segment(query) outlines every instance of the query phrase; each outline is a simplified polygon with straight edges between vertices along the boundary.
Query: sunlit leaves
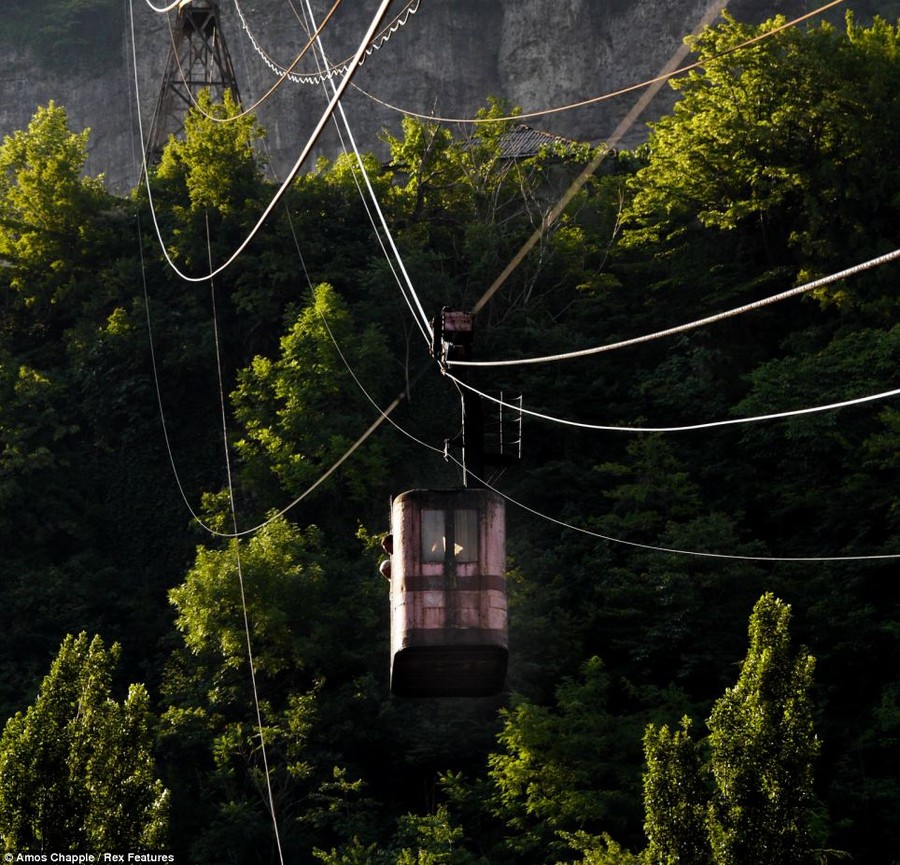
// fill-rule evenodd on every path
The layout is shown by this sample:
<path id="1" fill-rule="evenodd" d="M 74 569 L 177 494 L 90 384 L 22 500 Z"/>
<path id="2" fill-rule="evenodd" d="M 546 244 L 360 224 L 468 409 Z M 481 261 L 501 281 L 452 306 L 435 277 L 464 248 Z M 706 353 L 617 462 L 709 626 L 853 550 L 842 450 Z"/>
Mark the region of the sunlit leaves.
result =
<path id="1" fill-rule="evenodd" d="M 612 829 L 618 835 L 627 821 L 631 787 L 636 784 L 627 756 L 634 720 L 610 713 L 608 706 L 611 682 L 598 657 L 585 662 L 580 680 L 567 679 L 559 685 L 555 709 L 525 702 L 503 712 L 504 726 L 497 739 L 502 749 L 489 756 L 489 774 L 495 788 L 495 811 L 505 820 L 517 840 L 512 846 L 523 849 L 556 844 L 553 832 L 583 828 Z"/>
<path id="2" fill-rule="evenodd" d="M 812 862 L 813 763 L 820 746 L 813 730 L 811 693 L 814 659 L 804 651 L 792 651 L 789 629 L 790 607 L 768 593 L 756 603 L 750 621 L 750 645 L 737 682 L 716 701 L 707 723 L 710 734 L 705 746 L 692 740 L 690 719 L 684 718 L 679 729 L 650 725 L 643 740 L 648 767 L 644 775 L 645 827 L 648 836 L 647 861 L 652 865 L 756 865 L 765 861 L 796 865 Z"/>
<path id="3" fill-rule="evenodd" d="M 102 199 L 101 182 L 83 176 L 89 130 L 77 133 L 70 131 L 66 111 L 51 101 L 47 106 L 38 108 L 27 129 L 6 137 L 0 147 L 0 258 L 27 272 L 42 268 L 57 273 L 67 269 L 82 253 L 89 226 L 84 213 Z M 12 281 L 21 291 L 29 288 L 31 283 L 18 275 Z"/>
<path id="4" fill-rule="evenodd" d="M 672 114 L 655 123 L 645 151 L 647 162 L 629 182 L 634 194 L 627 216 L 626 244 L 656 242 L 685 233 L 694 222 L 718 231 L 742 230 L 761 236 L 774 252 L 785 243 L 801 258 L 828 261 L 839 248 L 859 254 L 897 218 L 891 191 L 897 187 L 896 147 L 900 126 L 891 104 L 898 86 L 897 30 L 880 20 L 866 30 L 849 21 L 846 35 L 825 24 L 808 30 L 795 27 L 746 49 L 734 50 L 738 45 L 785 23 L 777 17 L 756 28 L 738 23 L 726 14 L 723 25 L 709 28 L 692 42 L 702 67 L 672 84 L 682 95 Z"/>
<path id="5" fill-rule="evenodd" d="M 303 612 L 316 609 L 322 583 L 319 536 L 314 528 L 304 532 L 282 519 L 271 522 L 245 542 L 232 541 L 224 549 L 198 548 L 196 561 L 182 585 L 171 590 L 170 597 L 178 612 L 176 624 L 191 652 L 211 656 L 226 667 L 246 669 L 247 641 L 243 611 L 245 604 L 257 647 L 256 667 L 274 675 L 288 667 L 305 666 L 310 660 L 308 651 L 317 649 L 313 633 L 302 634 L 295 624 L 300 616 L 312 626 L 316 618 Z"/>
<path id="6" fill-rule="evenodd" d="M 644 777 L 645 832 L 649 841 L 646 854 L 648 865 L 709 865 L 710 852 L 706 829 L 708 795 L 701 772 L 700 751 L 690 735 L 690 718 L 684 717 L 679 728 L 672 730 L 666 725 L 649 725 L 644 736 L 644 749 L 647 766 Z"/>
<path id="7" fill-rule="evenodd" d="M 368 425 L 362 419 L 375 411 L 360 389 L 364 386 L 371 398 L 383 395 L 387 358 L 384 340 L 376 327 L 356 327 L 345 304 L 330 285 L 324 284 L 317 287 L 309 303 L 288 321 L 278 358 L 257 357 L 241 374 L 234 398 L 237 416 L 246 431 L 236 446 L 253 470 L 265 466 L 273 472 L 284 489 L 297 494 L 303 493 L 343 456 Z M 366 501 L 382 479 L 384 460 L 379 442 L 373 441 L 342 468 L 336 482 L 358 502 Z M 335 489 L 335 478 L 324 489 Z"/>
<path id="8" fill-rule="evenodd" d="M 804 651 L 793 652 L 788 628 L 791 608 L 768 593 L 757 603 L 750 621 L 750 646 L 736 685 L 718 700 L 708 720 L 710 732 L 710 769 L 716 786 L 710 812 L 709 833 L 716 865 L 741 865 L 765 861 L 799 864 L 810 860 L 810 822 L 813 799 L 813 762 L 820 748 L 813 730 L 812 688 L 815 660 Z"/>
<path id="9" fill-rule="evenodd" d="M 259 159 L 253 146 L 264 134 L 254 114 L 240 115 L 240 107 L 226 89 L 223 103 L 213 103 L 208 90 L 199 93 L 196 106 L 185 117 L 185 139 L 171 139 L 165 149 L 155 175 L 174 191 L 182 183 L 186 192 L 191 212 L 202 212 L 207 209 L 226 214 L 243 207 L 257 190 L 260 177 Z"/>
<path id="10" fill-rule="evenodd" d="M 165 843 L 168 824 L 168 793 L 155 777 L 152 747 L 154 730 L 147 692 L 142 685 L 132 685 L 125 701 L 117 702 L 111 695 L 111 681 L 119 658 L 119 646 L 106 649 L 100 637 L 66 637 L 33 705 L 7 722 L 0 743 L 0 830 L 6 851 L 43 850 L 66 851 L 153 850 Z"/>

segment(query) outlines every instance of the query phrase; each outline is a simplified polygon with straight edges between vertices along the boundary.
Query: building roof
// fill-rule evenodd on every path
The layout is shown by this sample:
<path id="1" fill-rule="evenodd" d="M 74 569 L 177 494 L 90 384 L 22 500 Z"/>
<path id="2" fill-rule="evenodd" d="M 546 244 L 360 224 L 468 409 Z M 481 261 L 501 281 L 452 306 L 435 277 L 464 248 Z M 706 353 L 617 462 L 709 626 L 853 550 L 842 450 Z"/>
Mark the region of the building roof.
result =
<path id="1" fill-rule="evenodd" d="M 527 158 L 537 155 L 541 148 L 555 144 L 568 148 L 573 147 L 576 142 L 571 139 L 565 137 L 535 129 L 525 124 L 519 124 L 503 134 L 500 140 L 500 158 L 515 159 Z"/>

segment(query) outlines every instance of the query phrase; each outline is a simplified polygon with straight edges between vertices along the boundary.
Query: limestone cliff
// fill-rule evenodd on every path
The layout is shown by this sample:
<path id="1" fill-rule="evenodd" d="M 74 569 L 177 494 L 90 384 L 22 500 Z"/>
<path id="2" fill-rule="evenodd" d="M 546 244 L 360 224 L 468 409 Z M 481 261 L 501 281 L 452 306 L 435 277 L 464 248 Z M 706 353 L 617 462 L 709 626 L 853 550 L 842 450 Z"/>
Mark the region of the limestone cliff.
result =
<path id="1" fill-rule="evenodd" d="M 545 109 L 613 91 L 656 75 L 705 10 L 710 0 L 420 0 L 418 9 L 361 68 L 353 82 L 373 97 L 415 111 L 455 117 L 471 117 L 490 95 L 502 97 L 526 111 Z M 139 108 L 146 135 L 163 76 L 169 35 L 166 16 L 154 12 L 144 0 L 133 0 L 135 46 L 132 52 L 131 15 L 127 2 L 104 15 L 102 26 L 115 29 L 105 34 L 103 58 L 85 54 L 65 65 L 40 61 L 25 41 L 10 45 L 0 25 L 0 135 L 25 127 L 36 108 L 52 99 L 67 109 L 73 129 L 91 128 L 89 172 L 105 174 L 109 187 L 120 192 L 133 186 L 140 175 Z M 233 60 L 244 104 L 254 103 L 278 79 L 259 52 L 285 67 L 291 62 L 307 38 L 298 16 L 301 0 L 220 0 L 222 29 Z M 286 82 L 256 112 L 268 132 L 267 146 L 273 171 L 281 177 L 293 164 L 326 100 L 321 86 Z M 593 142 L 603 141 L 635 101 L 635 93 L 596 105 L 528 120 L 535 127 Z M 383 153 L 379 130 L 398 130 L 401 114 L 354 89 L 343 102 L 359 147 Z M 376 3 L 344 2 L 322 36 L 330 61 L 343 60 L 354 52 Z M 793 17 L 815 6 L 803 0 L 734 0 L 728 8 L 738 19 L 757 21 L 779 12 Z M 341 143 L 330 126 L 315 153 L 335 154 Z M 666 87 L 644 117 L 649 120 L 671 104 L 671 92 Z M 332 0 L 312 0 L 313 11 L 322 18 Z M 646 131 L 642 121 L 625 143 L 635 145 Z M 316 70 L 311 57 L 298 67 L 308 73 Z M 135 78 L 140 91 L 140 106 L 135 98 Z M 138 58 L 135 76 L 132 54 Z"/>

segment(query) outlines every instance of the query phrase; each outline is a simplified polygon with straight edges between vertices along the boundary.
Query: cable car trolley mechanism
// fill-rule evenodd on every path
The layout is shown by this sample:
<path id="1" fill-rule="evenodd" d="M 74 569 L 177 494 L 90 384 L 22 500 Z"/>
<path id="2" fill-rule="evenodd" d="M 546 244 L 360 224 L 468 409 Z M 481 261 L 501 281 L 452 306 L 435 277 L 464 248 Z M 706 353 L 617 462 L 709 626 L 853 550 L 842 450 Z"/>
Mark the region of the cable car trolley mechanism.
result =
<path id="1" fill-rule="evenodd" d="M 505 503 L 500 495 L 482 487 L 481 474 L 485 463 L 506 462 L 507 455 L 484 453 L 484 422 L 480 408 L 473 410 L 470 396 L 463 395 L 463 488 L 444 490 L 411 489 L 392 498 L 391 529 L 383 544 L 391 559 L 382 562 L 381 571 L 390 581 L 391 647 L 391 691 L 399 697 L 484 697 L 503 691 L 508 658 Z M 434 323 L 434 354 L 440 358 L 468 356 L 472 340 L 472 315 L 445 309 Z"/>

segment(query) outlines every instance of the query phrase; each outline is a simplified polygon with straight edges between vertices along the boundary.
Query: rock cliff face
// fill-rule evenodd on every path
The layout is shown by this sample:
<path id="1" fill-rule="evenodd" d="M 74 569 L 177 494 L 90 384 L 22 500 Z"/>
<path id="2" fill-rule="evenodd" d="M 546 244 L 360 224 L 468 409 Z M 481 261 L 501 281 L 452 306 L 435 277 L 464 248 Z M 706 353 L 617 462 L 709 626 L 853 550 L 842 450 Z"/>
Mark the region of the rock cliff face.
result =
<path id="1" fill-rule="evenodd" d="M 358 86 L 344 100 L 346 114 L 359 148 L 384 153 L 379 130 L 398 131 L 401 114 L 376 100 L 426 114 L 465 118 L 472 116 L 492 96 L 502 97 L 527 112 L 563 105 L 613 91 L 656 75 L 704 13 L 711 0 L 420 0 L 416 11 L 364 64 L 353 81 Z M 52 100 L 66 108 L 73 129 L 92 129 L 88 171 L 104 174 L 111 189 L 122 192 L 134 186 L 140 177 L 140 119 L 146 137 L 161 85 L 169 40 L 167 17 L 153 11 L 144 0 L 133 0 L 133 12 L 126 2 L 105 24 L 121 34 L 115 56 L 87 57 L 63 71 L 40 62 L 22 46 L 5 45 L 0 56 L 0 135 L 24 128 L 37 107 Z M 300 16 L 303 0 L 219 0 L 222 30 L 233 61 L 244 106 L 256 102 L 278 79 L 261 54 L 287 67 L 307 40 Z M 282 177 L 294 163 L 327 99 L 321 86 L 285 81 L 256 112 L 268 132 L 267 147 L 273 172 Z M 592 106 L 527 120 L 531 126 L 595 143 L 605 139 L 638 96 L 630 94 Z M 331 62 L 351 57 L 377 4 L 344 2 L 322 35 Z M 757 21 L 779 12 L 792 17 L 816 5 L 800 0 L 736 0 L 727 7 L 740 20 Z M 671 104 L 671 92 L 665 87 L 624 143 L 633 146 L 645 135 L 644 121 L 658 115 Z M 342 144 L 330 125 L 313 153 L 333 156 Z M 330 0 L 310 0 L 315 15 L 321 19 L 332 5 Z M 308 56 L 296 71 L 315 72 L 315 64 Z M 404 6 L 395 0 L 389 18 Z"/>

